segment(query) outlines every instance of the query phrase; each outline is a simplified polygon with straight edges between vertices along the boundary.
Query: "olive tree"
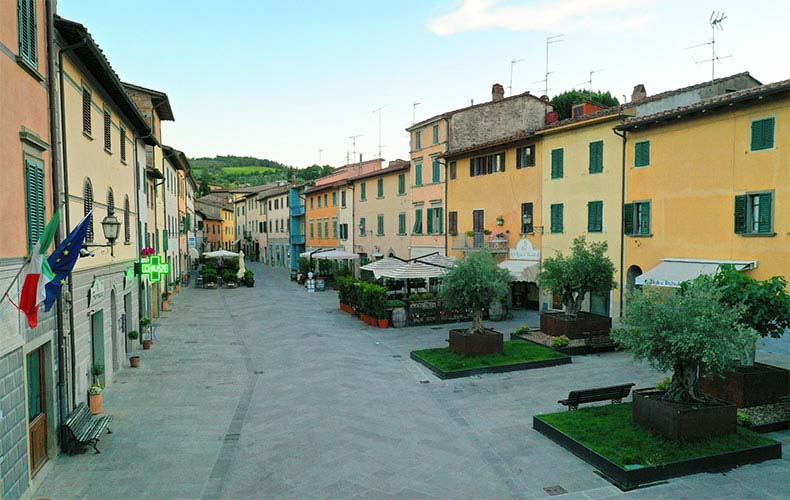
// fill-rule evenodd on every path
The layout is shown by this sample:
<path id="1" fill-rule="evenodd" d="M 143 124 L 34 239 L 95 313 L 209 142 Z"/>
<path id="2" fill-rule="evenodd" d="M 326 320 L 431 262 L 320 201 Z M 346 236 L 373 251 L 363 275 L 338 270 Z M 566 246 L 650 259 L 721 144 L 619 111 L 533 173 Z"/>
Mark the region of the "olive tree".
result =
<path id="1" fill-rule="evenodd" d="M 723 265 L 714 277 L 714 282 L 722 290 L 722 302 L 732 307 L 742 305 L 739 322 L 756 330 L 761 336 L 778 338 L 782 336 L 787 328 L 790 328 L 790 295 L 787 290 L 787 282 L 784 277 L 776 276 L 766 280 L 756 280 L 737 270 L 731 265 Z"/>
<path id="2" fill-rule="evenodd" d="M 722 292 L 711 276 L 703 275 L 684 284 L 683 290 L 654 287 L 647 287 L 629 294 L 626 311 L 622 321 L 626 328 L 612 331 L 612 337 L 619 345 L 632 352 L 636 358 L 646 360 L 658 370 L 672 373 L 671 382 L 665 398 L 672 401 L 684 402 L 705 401 L 700 385 L 700 375 L 718 376 L 734 368 L 745 348 L 752 344 L 758 335 L 755 330 L 740 323 L 741 308 L 726 305 L 722 301 Z"/>
<path id="3" fill-rule="evenodd" d="M 566 315 L 575 318 L 580 310 L 585 297 L 588 293 L 593 294 L 607 294 L 617 286 L 614 280 L 614 265 L 606 254 L 608 247 L 606 242 L 587 242 L 583 235 L 574 239 L 570 256 L 565 257 L 559 250 L 556 255 L 545 259 L 541 270 L 536 282 L 541 289 L 547 290 L 560 296 L 565 308 Z"/>
<path id="4" fill-rule="evenodd" d="M 496 262 L 490 252 L 486 250 L 481 250 L 469 254 L 448 271 L 441 283 L 439 294 L 446 305 L 453 309 L 469 310 L 472 314 L 474 323 L 469 332 L 476 333 L 484 333 L 482 319 L 484 313 L 494 301 L 502 301 L 507 297 L 508 289 L 509 272 L 497 266 Z"/>

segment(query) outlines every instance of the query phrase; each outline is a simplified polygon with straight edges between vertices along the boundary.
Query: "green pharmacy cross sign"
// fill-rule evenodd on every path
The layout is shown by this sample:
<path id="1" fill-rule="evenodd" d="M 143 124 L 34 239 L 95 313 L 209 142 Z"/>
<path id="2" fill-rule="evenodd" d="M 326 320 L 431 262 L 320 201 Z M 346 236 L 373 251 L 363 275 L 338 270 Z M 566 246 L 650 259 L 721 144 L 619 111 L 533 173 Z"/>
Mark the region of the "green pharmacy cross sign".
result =
<path id="1" fill-rule="evenodd" d="M 149 275 L 151 282 L 158 282 L 162 275 L 166 275 L 170 273 L 170 264 L 166 262 L 161 262 L 161 257 L 157 255 L 154 255 L 149 258 L 149 262 L 142 262 L 141 269 L 142 274 Z"/>

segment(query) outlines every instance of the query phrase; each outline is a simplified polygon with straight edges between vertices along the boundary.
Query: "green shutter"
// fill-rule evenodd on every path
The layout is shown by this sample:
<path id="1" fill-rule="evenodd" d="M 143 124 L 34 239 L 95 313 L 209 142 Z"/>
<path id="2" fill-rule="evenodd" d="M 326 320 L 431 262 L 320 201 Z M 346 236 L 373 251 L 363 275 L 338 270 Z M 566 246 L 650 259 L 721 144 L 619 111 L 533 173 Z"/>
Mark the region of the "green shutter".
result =
<path id="1" fill-rule="evenodd" d="M 593 201 L 588 203 L 588 232 L 602 232 L 602 220 L 603 216 L 602 212 L 603 206 L 603 201 Z"/>
<path id="2" fill-rule="evenodd" d="M 384 233 L 384 216 L 382 215 L 378 215 L 377 218 L 377 234 L 379 235 L 383 235 Z"/>
<path id="3" fill-rule="evenodd" d="M 404 194 L 405 192 L 405 174 L 399 174 L 398 179 L 398 194 Z"/>
<path id="4" fill-rule="evenodd" d="M 772 229 L 772 193 L 759 193 L 759 204 L 758 229 L 758 233 L 763 234 L 771 233 Z"/>
<path id="5" fill-rule="evenodd" d="M 360 198 L 362 201 L 366 200 L 366 183 L 364 182 L 362 182 L 360 186 L 361 191 L 360 194 Z"/>
<path id="6" fill-rule="evenodd" d="M 752 122 L 751 133 L 751 150 L 754 151 L 773 148 L 774 142 L 775 118 L 768 118 L 760 120 L 756 120 Z"/>
<path id="7" fill-rule="evenodd" d="M 45 186 L 44 185 L 44 171 L 43 166 L 31 161 L 25 160 L 25 178 L 28 246 L 29 252 L 36 243 L 43 232 L 46 222 Z"/>
<path id="8" fill-rule="evenodd" d="M 747 208 L 748 200 L 746 195 L 735 196 L 734 211 L 734 232 L 737 234 L 743 234 L 747 232 Z"/>
<path id="9" fill-rule="evenodd" d="M 422 186 L 422 165 L 423 164 L 419 163 L 415 165 L 415 185 L 418 186 Z"/>
<path id="10" fill-rule="evenodd" d="M 651 202 L 644 202 L 640 204 L 640 234 L 645 235 L 650 234 L 650 216 Z"/>
<path id="11" fill-rule="evenodd" d="M 432 169 L 432 183 L 436 183 L 440 182 L 440 164 L 438 160 L 433 160 Z"/>
<path id="12" fill-rule="evenodd" d="M 635 152 L 634 167 L 640 167 L 649 166 L 650 162 L 650 141 L 643 141 L 635 143 Z"/>
<path id="13" fill-rule="evenodd" d="M 437 215 L 438 223 L 438 227 L 437 234 L 443 234 L 443 209 L 441 208 L 435 208 L 434 210 L 434 214 Z"/>
<path id="14" fill-rule="evenodd" d="M 603 141 L 597 141 L 589 144 L 589 173 L 601 173 L 603 170 Z"/>
<path id="15" fill-rule="evenodd" d="M 406 215 L 405 213 L 401 213 L 398 217 L 398 234 L 402 235 L 406 233 Z"/>
<path id="16" fill-rule="evenodd" d="M 384 190 L 383 179 L 378 179 L 377 182 L 377 196 L 379 197 L 383 197 L 384 195 Z"/>
<path id="17" fill-rule="evenodd" d="M 563 204 L 551 204 L 551 233 L 559 233 L 563 232 Z"/>
<path id="18" fill-rule="evenodd" d="M 168 239 L 168 231 L 165 229 L 162 230 L 163 246 L 164 252 L 167 252 L 169 248 L 168 245 L 169 244 Z"/>
<path id="19" fill-rule="evenodd" d="M 563 178 L 564 162 L 564 150 L 561 148 L 559 149 L 552 150 L 551 155 L 551 178 Z"/>
<path id="20" fill-rule="evenodd" d="M 427 210 L 426 208 L 427 230 L 427 234 L 433 234 L 433 213 L 434 209 L 432 208 L 428 208 Z"/>
<path id="21" fill-rule="evenodd" d="M 35 0 L 17 0 L 18 12 L 19 42 L 19 55 L 33 65 L 37 67 L 37 36 L 36 11 Z"/>
<path id="22" fill-rule="evenodd" d="M 422 209 L 418 207 L 415 211 L 415 222 L 413 228 L 413 233 L 416 234 L 422 234 Z"/>
<path id="23" fill-rule="evenodd" d="M 627 235 L 632 235 L 634 232 L 634 203 L 627 203 L 623 205 L 623 233 Z"/>

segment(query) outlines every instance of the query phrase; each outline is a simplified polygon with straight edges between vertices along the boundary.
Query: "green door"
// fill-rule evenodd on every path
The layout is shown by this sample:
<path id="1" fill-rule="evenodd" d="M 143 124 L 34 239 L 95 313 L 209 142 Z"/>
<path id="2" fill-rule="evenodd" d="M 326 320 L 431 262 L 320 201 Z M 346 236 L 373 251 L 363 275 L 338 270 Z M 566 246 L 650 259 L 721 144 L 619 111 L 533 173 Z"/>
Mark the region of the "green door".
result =
<path id="1" fill-rule="evenodd" d="M 91 328 L 92 350 L 92 365 L 99 364 L 106 367 L 104 351 L 103 310 L 101 310 L 91 315 Z M 102 385 L 105 385 L 105 376 L 102 374 L 99 380 Z"/>

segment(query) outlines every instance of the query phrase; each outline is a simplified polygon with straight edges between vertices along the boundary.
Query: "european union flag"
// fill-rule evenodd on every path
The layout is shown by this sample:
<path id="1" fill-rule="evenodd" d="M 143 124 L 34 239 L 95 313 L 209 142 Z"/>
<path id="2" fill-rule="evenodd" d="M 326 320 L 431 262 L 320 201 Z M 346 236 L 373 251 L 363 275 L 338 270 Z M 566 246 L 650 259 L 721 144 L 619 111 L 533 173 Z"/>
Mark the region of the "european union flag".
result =
<path id="1" fill-rule="evenodd" d="M 92 216 L 92 210 L 71 232 L 58 246 L 53 253 L 49 256 L 47 260 L 51 270 L 55 276 L 46 286 L 45 311 L 49 311 L 54 303 L 61 290 L 63 285 L 67 283 L 69 274 L 75 265 L 80 253 Z"/>

